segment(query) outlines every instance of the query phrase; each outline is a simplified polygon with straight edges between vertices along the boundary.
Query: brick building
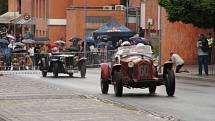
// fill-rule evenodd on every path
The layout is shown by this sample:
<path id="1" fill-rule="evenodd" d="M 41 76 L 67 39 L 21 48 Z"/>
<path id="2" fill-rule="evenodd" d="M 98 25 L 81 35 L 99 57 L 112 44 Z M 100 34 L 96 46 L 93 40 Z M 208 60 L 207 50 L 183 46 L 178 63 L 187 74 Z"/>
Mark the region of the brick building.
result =
<path id="1" fill-rule="evenodd" d="M 67 40 L 73 36 L 77 36 L 82 38 L 84 37 L 84 30 L 86 35 L 85 36 L 89 36 L 89 33 L 97 29 L 102 25 L 109 21 L 106 20 L 115 19 L 122 24 L 124 24 L 125 17 L 125 13 L 121 10 L 115 10 L 115 5 L 120 5 L 120 0 L 9 0 L 9 11 L 17 11 L 21 14 L 20 18 L 24 18 L 26 15 L 30 16 L 32 21 L 30 25 L 25 22 L 22 23 L 22 33 L 24 33 L 26 27 L 31 28 L 31 31 L 34 33 L 35 37 L 48 37 L 51 42 L 55 41 L 59 39 L 63 39 Z M 84 10 L 86 5 L 86 11 Z M 85 20 L 86 18 L 86 24 Z"/>
<path id="2" fill-rule="evenodd" d="M 163 62 L 168 59 L 170 51 L 174 51 L 180 54 L 185 60 L 186 64 L 193 64 L 197 63 L 197 53 L 196 42 L 198 34 L 202 33 L 206 33 L 212 30 L 205 30 L 194 27 L 189 24 L 183 24 L 179 22 L 174 23 L 170 23 L 167 19 L 167 14 L 165 10 L 158 5 L 158 0 L 130 0 L 126 1 L 120 0 L 9 0 L 9 11 L 19 11 L 22 16 L 29 15 L 31 16 L 31 21 L 29 25 L 26 21 L 22 22 L 23 27 L 24 26 L 30 27 L 34 33 L 36 37 L 49 36 L 50 41 L 54 41 L 58 39 L 64 39 L 68 40 L 69 38 L 74 36 L 78 36 L 82 38 L 85 36 L 90 36 L 90 33 L 98 28 L 102 25 L 106 23 L 109 19 L 113 18 L 122 24 L 126 24 L 129 28 L 137 32 L 141 26 L 144 30 L 147 35 L 148 28 L 153 35 L 160 37 L 161 49 L 161 61 Z M 124 7 L 119 6 L 121 3 L 129 8 L 128 12 Z M 116 9 L 117 4 L 120 9 Z M 86 8 L 86 11 L 83 10 Z"/>

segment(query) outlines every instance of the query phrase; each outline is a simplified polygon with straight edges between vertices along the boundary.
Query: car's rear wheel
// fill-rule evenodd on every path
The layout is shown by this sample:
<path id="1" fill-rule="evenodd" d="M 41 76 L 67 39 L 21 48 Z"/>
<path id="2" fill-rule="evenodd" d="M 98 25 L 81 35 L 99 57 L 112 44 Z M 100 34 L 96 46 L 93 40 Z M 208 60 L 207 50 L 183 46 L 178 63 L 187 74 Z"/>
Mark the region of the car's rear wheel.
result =
<path id="1" fill-rule="evenodd" d="M 150 86 L 149 89 L 150 94 L 154 94 L 156 90 L 156 86 Z"/>
<path id="2" fill-rule="evenodd" d="M 172 70 L 167 70 L 166 74 L 165 75 L 165 80 L 166 82 L 165 81 L 166 91 L 168 96 L 173 96 L 175 92 L 175 75 L 173 70 L 171 69 Z"/>
<path id="3" fill-rule="evenodd" d="M 101 86 L 101 90 L 102 94 L 108 94 L 109 86 L 108 80 L 105 80 L 101 78 L 100 81 Z"/>
<path id="4" fill-rule="evenodd" d="M 55 62 L 53 65 L 53 74 L 56 79 L 58 76 L 58 63 Z"/>
<path id="5" fill-rule="evenodd" d="M 114 88 L 115 96 L 120 97 L 122 96 L 123 90 L 122 79 L 121 81 L 120 72 L 118 71 L 114 71 L 114 73 L 113 78 L 115 83 L 114 84 Z"/>
<path id="6" fill-rule="evenodd" d="M 47 72 L 43 71 L 42 72 L 42 76 L 45 77 L 47 76 Z"/>
<path id="7" fill-rule="evenodd" d="M 84 78 L 86 75 L 86 63 L 84 61 L 80 66 L 80 73 L 82 78 Z"/>

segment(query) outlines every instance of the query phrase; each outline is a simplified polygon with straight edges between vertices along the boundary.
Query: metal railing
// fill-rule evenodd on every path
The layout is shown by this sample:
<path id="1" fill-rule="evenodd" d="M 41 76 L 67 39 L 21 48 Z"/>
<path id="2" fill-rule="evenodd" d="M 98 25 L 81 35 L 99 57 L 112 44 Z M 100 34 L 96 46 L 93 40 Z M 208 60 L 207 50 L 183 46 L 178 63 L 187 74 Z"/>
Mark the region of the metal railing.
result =
<path id="1" fill-rule="evenodd" d="M 39 61 L 42 57 L 46 56 L 50 56 L 51 55 L 50 53 L 42 54 L 34 54 L 34 56 L 30 56 L 29 54 L 25 53 L 3 53 L 5 54 L 0 54 L 0 71 L 5 70 L 3 71 L 16 70 L 35 70 L 39 69 Z M 98 66 L 101 64 L 99 63 L 107 62 L 111 62 L 111 60 L 115 52 L 114 50 L 112 51 L 105 51 L 93 52 L 89 52 L 89 51 L 85 53 L 86 59 L 87 59 L 86 63 L 88 67 Z M 61 52 L 57 54 L 72 54 L 80 56 L 78 57 L 83 57 L 84 55 L 84 53 L 82 52 Z"/>

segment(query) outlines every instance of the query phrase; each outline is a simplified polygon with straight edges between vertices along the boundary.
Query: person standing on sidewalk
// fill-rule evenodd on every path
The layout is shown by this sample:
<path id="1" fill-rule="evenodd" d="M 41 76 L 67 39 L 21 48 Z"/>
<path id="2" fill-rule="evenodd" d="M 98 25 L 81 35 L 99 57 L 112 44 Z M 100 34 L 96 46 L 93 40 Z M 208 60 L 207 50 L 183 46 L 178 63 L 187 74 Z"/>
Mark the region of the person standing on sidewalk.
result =
<path id="1" fill-rule="evenodd" d="M 208 49 L 209 59 L 209 64 L 211 64 L 211 60 L 212 48 L 214 44 L 214 40 L 213 40 L 211 32 L 210 34 L 209 32 L 207 38 L 208 42 L 209 50 Z"/>
<path id="2" fill-rule="evenodd" d="M 176 73 L 186 72 L 189 73 L 189 71 L 187 69 L 183 70 L 180 69 L 182 68 L 184 64 L 184 59 L 183 61 L 182 57 L 180 57 L 177 53 L 173 52 L 171 52 L 170 55 L 170 62 L 171 60 L 174 64 L 175 62 L 176 68 Z"/>
<path id="3" fill-rule="evenodd" d="M 198 69 L 199 75 L 202 75 L 202 67 L 204 64 L 204 70 L 206 75 L 208 75 L 208 48 L 207 50 L 208 46 L 208 42 L 207 39 L 204 34 L 200 34 L 199 39 L 197 43 L 198 53 L 198 63 L 199 67 Z"/>

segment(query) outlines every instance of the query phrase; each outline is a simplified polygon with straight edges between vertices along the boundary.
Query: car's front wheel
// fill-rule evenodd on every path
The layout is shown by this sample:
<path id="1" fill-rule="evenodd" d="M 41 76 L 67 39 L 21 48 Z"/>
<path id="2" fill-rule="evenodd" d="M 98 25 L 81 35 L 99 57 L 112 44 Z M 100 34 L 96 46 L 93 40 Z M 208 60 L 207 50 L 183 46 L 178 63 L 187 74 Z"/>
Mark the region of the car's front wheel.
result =
<path id="1" fill-rule="evenodd" d="M 171 69 L 172 70 L 167 70 L 166 74 L 165 75 L 165 81 L 166 91 L 168 96 L 173 96 L 175 92 L 175 75 L 173 70 Z"/>
<path id="2" fill-rule="evenodd" d="M 115 96 L 120 97 L 122 96 L 123 90 L 122 79 L 121 81 L 120 72 L 118 71 L 114 71 L 113 80 L 114 78 L 114 88 Z"/>
<path id="3" fill-rule="evenodd" d="M 108 80 L 105 80 L 101 78 L 100 81 L 101 86 L 101 90 L 102 94 L 108 94 L 109 86 Z"/>
<path id="4" fill-rule="evenodd" d="M 53 65 L 53 74 L 56 79 L 58 76 L 58 63 L 55 62 Z"/>

